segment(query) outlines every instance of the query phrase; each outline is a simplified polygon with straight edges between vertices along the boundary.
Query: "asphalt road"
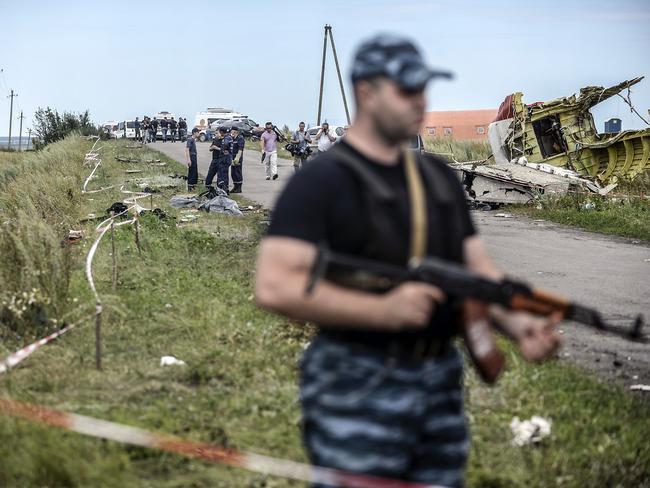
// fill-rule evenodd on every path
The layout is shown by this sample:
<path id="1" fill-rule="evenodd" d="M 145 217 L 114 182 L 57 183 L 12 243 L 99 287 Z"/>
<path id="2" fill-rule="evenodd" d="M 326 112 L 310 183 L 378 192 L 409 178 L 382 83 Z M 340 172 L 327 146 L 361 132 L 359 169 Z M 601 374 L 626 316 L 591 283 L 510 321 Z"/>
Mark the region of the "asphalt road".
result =
<path id="1" fill-rule="evenodd" d="M 475 212 L 472 217 L 495 262 L 509 275 L 531 283 L 538 287 L 564 295 L 579 303 L 598 308 L 606 319 L 618 326 L 628 326 L 638 312 L 650 318 L 650 245 L 629 239 L 607 236 L 551 223 L 513 216 L 509 218 L 497 217 L 502 211 Z M 625 385 L 641 383 L 650 384 L 650 345 L 636 344 L 577 325 L 569 323 L 561 326 L 566 340 L 561 356 L 597 373 L 602 377 L 616 380 Z M 266 182 L 260 152 L 246 150 L 244 157 L 244 196 L 271 209 L 277 196 L 293 173 L 292 161 L 279 160 L 279 180 Z M 184 163 L 184 145 L 157 142 L 153 147 Z M 199 173 L 207 174 L 210 158 L 207 143 L 199 143 Z"/>

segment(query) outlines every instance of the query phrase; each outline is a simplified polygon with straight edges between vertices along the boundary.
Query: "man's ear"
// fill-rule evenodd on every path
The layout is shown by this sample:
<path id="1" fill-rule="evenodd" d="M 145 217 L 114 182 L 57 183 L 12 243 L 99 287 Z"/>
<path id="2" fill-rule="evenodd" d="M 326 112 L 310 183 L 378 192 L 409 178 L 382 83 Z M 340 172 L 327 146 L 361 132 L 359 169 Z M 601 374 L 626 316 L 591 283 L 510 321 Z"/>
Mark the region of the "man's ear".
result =
<path id="1" fill-rule="evenodd" d="M 363 80 L 356 83 L 354 89 L 355 97 L 358 105 L 365 105 L 370 101 L 377 90 L 376 83 L 369 80 Z"/>

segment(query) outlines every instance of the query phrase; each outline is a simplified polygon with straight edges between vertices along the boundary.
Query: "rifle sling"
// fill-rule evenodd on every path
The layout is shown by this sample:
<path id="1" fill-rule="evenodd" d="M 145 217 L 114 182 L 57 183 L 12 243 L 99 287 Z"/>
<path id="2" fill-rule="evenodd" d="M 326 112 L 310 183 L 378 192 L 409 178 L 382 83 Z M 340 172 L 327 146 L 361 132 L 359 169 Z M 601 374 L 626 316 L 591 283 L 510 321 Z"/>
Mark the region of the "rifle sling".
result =
<path id="1" fill-rule="evenodd" d="M 410 263 L 414 264 L 422 260 L 427 253 L 428 239 L 428 218 L 426 196 L 422 179 L 415 157 L 412 151 L 405 147 L 403 151 L 405 162 L 405 169 L 408 187 L 408 192 L 411 208 L 411 229 L 410 252 Z"/>

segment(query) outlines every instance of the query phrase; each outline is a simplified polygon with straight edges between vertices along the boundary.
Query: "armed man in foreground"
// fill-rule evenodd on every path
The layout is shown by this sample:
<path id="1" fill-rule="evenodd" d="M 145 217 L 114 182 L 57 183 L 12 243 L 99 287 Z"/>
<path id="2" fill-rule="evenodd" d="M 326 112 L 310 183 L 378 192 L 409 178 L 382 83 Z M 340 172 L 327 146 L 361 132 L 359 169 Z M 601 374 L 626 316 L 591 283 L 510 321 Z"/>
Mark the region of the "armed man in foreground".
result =
<path id="1" fill-rule="evenodd" d="M 302 359 L 300 392 L 305 444 L 313 464 L 347 471 L 449 487 L 461 487 L 469 446 L 469 434 L 463 408 L 461 355 L 452 342 L 463 317 L 457 303 L 436 287 L 424 283 L 406 282 L 379 294 L 371 288 L 345 286 L 346 276 L 310 282 L 320 248 L 402 267 L 430 256 L 453 262 L 490 278 L 499 279 L 503 276 L 491 261 L 467 211 L 464 193 L 452 170 L 440 159 L 407 152 L 402 145 L 418 132 L 423 121 L 426 83 L 433 78 L 449 78 L 451 74 L 428 68 L 416 47 L 407 39 L 382 34 L 362 44 L 355 55 L 351 73 L 357 110 L 354 122 L 344 139 L 293 177 L 278 200 L 267 236 L 262 240 L 257 267 L 256 298 L 262 307 L 298 320 L 314 322 L 319 328 Z M 484 311 L 500 330 L 516 342 L 527 360 L 542 360 L 553 353 L 561 341 L 554 328 L 559 316 L 544 318 L 491 306 Z"/>

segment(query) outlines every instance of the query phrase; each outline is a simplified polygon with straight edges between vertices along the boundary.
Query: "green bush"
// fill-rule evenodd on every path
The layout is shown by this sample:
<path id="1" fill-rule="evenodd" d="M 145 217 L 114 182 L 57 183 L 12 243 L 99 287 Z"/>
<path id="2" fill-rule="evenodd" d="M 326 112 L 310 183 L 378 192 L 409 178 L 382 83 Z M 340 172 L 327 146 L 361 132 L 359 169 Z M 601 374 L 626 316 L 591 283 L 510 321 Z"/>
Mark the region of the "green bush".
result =
<path id="1" fill-rule="evenodd" d="M 38 150 L 69 135 L 76 133 L 84 136 L 93 135 L 100 135 L 100 130 L 90 121 L 90 115 L 88 110 L 80 114 L 76 114 L 69 112 L 65 112 L 61 116 L 57 110 L 49 108 L 43 109 L 39 107 L 35 114 L 34 132 L 36 136 L 34 139 L 34 147 Z"/>

